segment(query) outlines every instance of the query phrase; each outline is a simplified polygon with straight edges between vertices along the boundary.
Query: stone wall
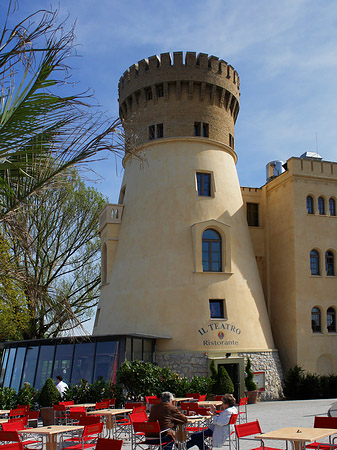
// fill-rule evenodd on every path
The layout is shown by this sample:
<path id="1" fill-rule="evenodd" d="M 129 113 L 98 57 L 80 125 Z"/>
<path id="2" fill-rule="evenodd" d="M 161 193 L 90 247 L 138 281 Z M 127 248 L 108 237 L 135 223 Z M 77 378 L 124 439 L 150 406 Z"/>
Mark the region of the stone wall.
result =
<path id="1" fill-rule="evenodd" d="M 282 385 L 283 374 L 281 365 L 277 351 L 268 351 L 264 352 L 244 353 L 239 353 L 235 356 L 243 358 L 245 367 L 249 356 L 251 361 L 253 372 L 265 371 L 265 391 L 260 393 L 259 400 L 263 401 L 268 400 L 274 400 L 282 398 L 283 394 Z M 190 379 L 194 376 L 208 376 L 210 360 L 208 357 L 201 353 L 183 352 L 185 353 L 156 353 L 156 360 L 159 366 L 164 367 L 168 367 L 180 375 Z"/>

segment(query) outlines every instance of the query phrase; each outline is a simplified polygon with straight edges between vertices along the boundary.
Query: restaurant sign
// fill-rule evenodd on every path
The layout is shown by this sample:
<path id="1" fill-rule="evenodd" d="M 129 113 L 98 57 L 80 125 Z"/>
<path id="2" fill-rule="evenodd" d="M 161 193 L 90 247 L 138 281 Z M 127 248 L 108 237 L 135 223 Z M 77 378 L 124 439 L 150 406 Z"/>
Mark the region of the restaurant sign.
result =
<path id="1" fill-rule="evenodd" d="M 235 339 L 241 334 L 241 330 L 235 326 L 226 322 L 219 323 L 217 322 L 209 324 L 205 327 L 198 328 L 198 333 L 206 339 L 203 339 L 203 346 L 235 346 L 240 343 Z M 228 332 L 235 334 L 234 339 L 229 340 L 225 339 L 225 334 L 222 330 L 228 331 L 226 332 L 228 338 Z M 212 334 L 212 338 L 207 334 L 213 331 L 216 331 L 216 335 Z"/>

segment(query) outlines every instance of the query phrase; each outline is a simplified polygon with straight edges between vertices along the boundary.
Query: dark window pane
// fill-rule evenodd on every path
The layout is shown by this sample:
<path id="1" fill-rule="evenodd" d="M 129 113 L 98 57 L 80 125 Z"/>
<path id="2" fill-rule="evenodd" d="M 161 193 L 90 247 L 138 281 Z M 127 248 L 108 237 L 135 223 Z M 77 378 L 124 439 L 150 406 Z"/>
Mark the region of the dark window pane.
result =
<path id="1" fill-rule="evenodd" d="M 335 216 L 336 215 L 335 200 L 332 198 L 330 198 L 329 201 L 329 211 L 331 216 Z"/>
<path id="2" fill-rule="evenodd" d="M 73 361 L 74 344 L 62 344 L 57 345 L 56 350 L 55 360 L 53 372 L 53 380 L 59 375 L 63 376 L 63 381 L 69 384 L 70 382 L 71 371 L 72 359 Z"/>
<path id="3" fill-rule="evenodd" d="M 196 175 L 197 175 L 197 181 L 198 195 L 201 196 L 211 196 L 211 174 L 209 173 L 202 173 L 198 172 Z"/>
<path id="4" fill-rule="evenodd" d="M 94 381 L 102 379 L 106 380 L 110 380 L 114 381 L 117 368 L 118 346 L 118 341 L 109 341 L 105 342 L 97 342 L 95 363 L 94 374 Z"/>
<path id="5" fill-rule="evenodd" d="M 94 357 L 95 343 L 83 343 L 75 345 L 75 352 L 73 364 L 71 383 L 78 384 L 82 378 L 86 380 L 90 383 L 92 383 L 93 372 L 94 362 Z"/>
<path id="6" fill-rule="evenodd" d="M 221 272 L 221 238 L 218 232 L 212 229 L 208 229 L 203 233 L 202 240 L 202 257 L 203 271 L 208 272 L 206 271 Z"/>
<path id="7" fill-rule="evenodd" d="M 35 384 L 35 388 L 41 389 L 44 384 L 46 380 L 52 376 L 52 366 L 54 357 L 55 349 L 55 345 L 50 345 L 48 346 L 41 346 L 40 351 L 38 364 L 36 377 Z"/>
<path id="8" fill-rule="evenodd" d="M 258 208 L 259 204 L 257 203 L 247 203 L 247 221 L 249 226 L 253 226 L 258 227 L 259 225 L 259 213 Z"/>
<path id="9" fill-rule="evenodd" d="M 21 388 L 22 387 L 24 382 L 28 382 L 31 386 L 35 386 L 34 382 L 34 378 L 37 364 L 38 351 L 39 347 L 38 346 L 30 347 L 30 345 L 27 349 L 26 359 L 25 362 L 21 384 Z"/>
<path id="10" fill-rule="evenodd" d="M 26 347 L 18 347 L 16 356 L 14 369 L 13 371 L 11 383 L 10 387 L 16 389 L 14 390 L 18 391 L 20 387 L 20 383 L 22 372 L 25 354 L 26 352 Z"/>
<path id="11" fill-rule="evenodd" d="M 315 307 L 315 308 L 312 309 L 311 317 L 312 325 L 312 331 L 315 332 L 321 332 L 321 314 L 319 309 Z"/>
<path id="12" fill-rule="evenodd" d="M 307 204 L 307 213 L 310 214 L 314 214 L 313 202 L 313 198 L 311 196 L 307 196 L 306 202 Z"/>
<path id="13" fill-rule="evenodd" d="M 134 338 L 133 339 L 133 360 L 142 360 L 142 339 Z"/>
<path id="14" fill-rule="evenodd" d="M 152 362 L 152 340 L 148 339 L 144 339 L 144 349 L 143 360 L 146 362 Z"/>
<path id="15" fill-rule="evenodd" d="M 321 197 L 319 197 L 318 200 L 318 210 L 320 215 L 324 215 L 325 213 L 325 202 L 323 198 Z"/>
<path id="16" fill-rule="evenodd" d="M 311 275 L 318 275 L 320 274 L 319 265 L 319 255 L 317 251 L 313 250 L 310 253 L 310 267 Z"/>
<path id="17" fill-rule="evenodd" d="M 330 307 L 327 311 L 327 326 L 328 332 L 336 332 L 335 309 Z"/>
<path id="18" fill-rule="evenodd" d="M 223 300 L 209 300 L 210 310 L 210 317 L 213 318 L 224 318 L 224 313 Z"/>
<path id="19" fill-rule="evenodd" d="M 7 364 L 8 360 L 9 353 L 9 349 L 8 348 L 4 350 L 2 359 L 1 368 L 0 385 L 2 385 L 4 378 Z"/>
<path id="20" fill-rule="evenodd" d="M 11 348 L 10 351 L 8 359 L 7 365 L 4 382 L 4 387 L 9 387 L 11 379 L 14 361 L 16 353 L 16 348 Z"/>
<path id="21" fill-rule="evenodd" d="M 331 251 L 327 251 L 325 256 L 326 258 L 326 275 L 329 276 L 334 276 L 334 256 L 332 252 Z"/>

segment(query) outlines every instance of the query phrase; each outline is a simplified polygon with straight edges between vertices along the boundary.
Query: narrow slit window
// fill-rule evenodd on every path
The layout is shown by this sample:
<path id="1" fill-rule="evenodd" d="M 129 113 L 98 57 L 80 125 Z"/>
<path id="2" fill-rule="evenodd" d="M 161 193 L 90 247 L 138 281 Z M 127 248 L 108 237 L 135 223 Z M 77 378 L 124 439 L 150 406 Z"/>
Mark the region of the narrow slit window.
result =
<path id="1" fill-rule="evenodd" d="M 211 196 L 211 173 L 197 172 L 197 181 L 198 195 L 201 196 Z"/>

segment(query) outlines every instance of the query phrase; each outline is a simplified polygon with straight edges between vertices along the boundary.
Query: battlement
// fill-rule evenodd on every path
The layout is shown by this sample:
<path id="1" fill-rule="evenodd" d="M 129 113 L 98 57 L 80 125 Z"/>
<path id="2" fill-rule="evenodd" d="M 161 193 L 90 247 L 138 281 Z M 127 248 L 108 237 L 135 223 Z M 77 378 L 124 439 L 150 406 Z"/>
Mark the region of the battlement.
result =
<path id="1" fill-rule="evenodd" d="M 185 59 L 182 51 L 173 53 L 173 61 L 170 53 L 162 53 L 160 56 L 154 55 L 135 64 L 125 71 L 119 82 L 119 97 L 121 102 L 134 91 L 148 84 L 159 83 L 165 81 L 190 80 L 215 84 L 221 87 L 227 87 L 232 84 L 233 93 L 239 94 L 240 80 L 237 71 L 225 61 L 215 56 L 202 53 L 196 54 L 196 52 L 186 52 Z"/>

